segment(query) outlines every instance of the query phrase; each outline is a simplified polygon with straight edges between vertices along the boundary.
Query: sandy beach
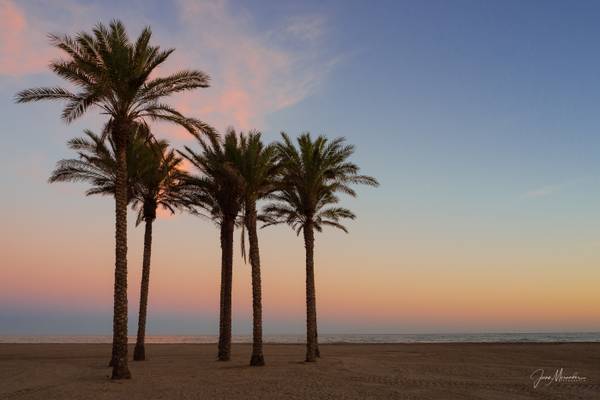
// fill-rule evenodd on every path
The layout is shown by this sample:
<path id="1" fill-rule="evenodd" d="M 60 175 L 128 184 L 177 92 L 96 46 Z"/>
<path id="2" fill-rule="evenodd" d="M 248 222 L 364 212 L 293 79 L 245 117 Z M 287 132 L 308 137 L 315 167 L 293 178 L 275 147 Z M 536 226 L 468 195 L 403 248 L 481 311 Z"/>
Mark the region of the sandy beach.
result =
<path id="1" fill-rule="evenodd" d="M 0 344 L 0 399 L 298 399 L 551 399 L 600 399 L 600 343 L 570 343 L 566 344 L 459 344 L 321 345 L 322 358 L 315 364 L 303 363 L 304 347 L 300 345 L 265 345 L 266 367 L 249 368 L 250 345 L 234 345 L 232 362 L 215 362 L 216 345 L 155 344 L 147 346 L 148 361 L 129 363 L 134 379 L 127 381 L 109 381 L 110 369 L 106 367 L 110 346 L 105 344 Z M 557 369 L 563 368 L 563 376 L 569 376 L 576 372 L 587 380 L 576 382 L 541 382 L 535 389 L 530 375 L 540 368 L 544 368 L 544 375 L 554 375 Z"/>

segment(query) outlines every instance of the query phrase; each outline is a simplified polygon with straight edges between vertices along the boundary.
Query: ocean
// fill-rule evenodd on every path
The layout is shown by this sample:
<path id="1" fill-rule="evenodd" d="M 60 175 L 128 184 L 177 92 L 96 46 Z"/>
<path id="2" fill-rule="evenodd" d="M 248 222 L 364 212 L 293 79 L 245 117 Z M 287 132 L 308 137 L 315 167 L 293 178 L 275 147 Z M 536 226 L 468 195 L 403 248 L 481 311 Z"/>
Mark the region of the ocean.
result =
<path id="1" fill-rule="evenodd" d="M 539 342 L 543 343 L 564 342 L 600 342 L 600 332 L 585 332 L 567 333 L 546 332 L 542 333 L 445 333 L 423 334 L 319 334 L 319 343 L 470 343 L 502 343 Z M 113 337 L 109 335 L 84 335 L 70 336 L 66 335 L 54 336 L 4 336 L 0 335 L 0 343 L 111 343 Z M 174 344 L 213 343 L 217 343 L 217 335 L 172 335 L 168 336 L 146 336 L 146 343 L 170 343 Z M 305 342 L 305 335 L 293 334 L 285 335 L 265 335 L 263 341 L 267 343 L 295 344 Z M 252 335 L 234 335 L 232 339 L 234 343 L 252 343 Z M 129 336 L 129 343 L 135 343 L 135 336 Z"/>

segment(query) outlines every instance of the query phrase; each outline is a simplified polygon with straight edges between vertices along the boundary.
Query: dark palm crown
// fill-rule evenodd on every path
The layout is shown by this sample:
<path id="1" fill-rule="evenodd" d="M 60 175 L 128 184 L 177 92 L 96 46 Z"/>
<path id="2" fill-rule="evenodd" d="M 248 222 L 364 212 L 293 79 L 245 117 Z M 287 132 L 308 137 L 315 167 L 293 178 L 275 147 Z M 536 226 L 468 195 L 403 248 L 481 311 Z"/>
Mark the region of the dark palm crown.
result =
<path id="1" fill-rule="evenodd" d="M 251 131 L 247 134 L 240 133 L 239 138 L 239 160 L 236 161 L 237 170 L 241 178 L 245 200 L 251 202 L 263 198 L 277 188 L 277 172 L 278 168 L 276 148 L 274 144 L 265 145 L 262 141 L 260 132 L 256 131 Z"/>
<path id="2" fill-rule="evenodd" d="M 197 139 L 202 151 L 194 152 L 189 146 L 184 146 L 184 151 L 178 152 L 197 169 L 200 174 L 194 175 L 189 174 L 185 177 L 182 187 L 181 196 L 189 211 L 196 214 L 207 216 L 218 223 L 225 217 L 236 218 L 240 210 L 243 193 L 243 181 L 237 168 L 241 156 L 238 137 L 234 131 L 229 130 L 223 139 L 211 137 L 207 140 Z"/>
<path id="3" fill-rule="evenodd" d="M 138 161 L 137 171 L 132 192 L 132 207 L 138 211 L 136 225 L 145 220 L 154 220 L 156 216 L 156 209 L 160 207 L 173 213 L 182 206 L 181 199 L 179 194 L 184 173 L 182 166 L 183 159 L 177 155 L 176 151 L 170 148 L 168 142 L 164 140 L 154 140 L 150 137 L 136 161 Z"/>
<path id="4" fill-rule="evenodd" d="M 152 72 L 167 59 L 174 49 L 162 50 L 157 46 L 150 46 L 151 32 L 149 27 L 145 28 L 135 42 L 131 42 L 122 23 L 115 20 L 107 26 L 98 23 L 91 33 L 81 32 L 72 37 L 64 36 L 50 35 L 51 44 L 65 53 L 66 57 L 52 62 L 49 67 L 58 75 L 74 85 L 75 91 L 59 87 L 46 87 L 23 90 L 15 96 L 18 103 L 45 100 L 57 100 L 66 102 L 61 117 L 68 123 L 81 116 L 92 106 L 97 106 L 111 118 L 107 128 L 116 121 L 161 120 L 179 124 L 195 135 L 200 131 L 214 135 L 213 129 L 205 123 L 192 118 L 188 118 L 161 100 L 165 97 L 180 92 L 197 88 L 209 87 L 209 76 L 200 71 L 184 70 L 165 77 L 151 77 Z"/>
<path id="5" fill-rule="evenodd" d="M 287 134 L 282 133 L 282 142 L 276 144 L 280 173 L 280 189 L 269 197 L 275 201 L 264 209 L 265 226 L 282 223 L 288 224 L 299 234 L 307 223 L 311 223 L 318 232 L 325 226 L 331 226 L 348 232 L 341 222 L 344 219 L 354 219 L 355 215 L 349 209 L 337 206 L 339 202 L 338 193 L 344 193 L 353 197 L 357 194 L 350 186 L 354 184 L 364 184 L 378 187 L 377 179 L 359 173 L 359 167 L 348 160 L 354 151 L 354 146 L 346 144 L 344 137 L 331 140 L 319 135 L 314 141 L 308 133 L 300 135 L 295 146 Z"/>
<path id="6" fill-rule="evenodd" d="M 92 186 L 86 191 L 86 195 L 114 195 L 117 170 L 116 145 L 112 137 L 107 140 L 101 136 L 89 130 L 84 130 L 85 136 L 72 139 L 68 142 L 68 147 L 77 152 L 79 159 L 66 159 L 60 160 L 49 178 L 49 182 L 87 182 Z M 140 166 L 144 157 L 144 148 L 149 140 L 146 130 L 137 128 L 130 138 L 126 151 L 128 164 L 127 184 L 129 201 L 133 200 L 134 183 L 139 180 Z"/>
<path id="7" fill-rule="evenodd" d="M 178 192 L 182 158 L 175 153 L 164 140 L 156 141 L 147 130 L 145 124 L 137 127 L 129 141 L 126 152 L 127 156 L 127 174 L 128 202 L 138 211 L 137 224 L 146 218 L 155 218 L 156 208 L 160 206 L 172 212 L 179 206 Z M 116 146 L 111 136 L 106 141 L 100 136 L 91 131 L 85 130 L 85 137 L 75 138 L 68 142 L 68 146 L 78 153 L 79 158 L 60 160 L 51 175 L 49 182 L 86 182 L 92 185 L 86 192 L 86 195 L 115 195 L 115 190 L 117 169 Z"/>

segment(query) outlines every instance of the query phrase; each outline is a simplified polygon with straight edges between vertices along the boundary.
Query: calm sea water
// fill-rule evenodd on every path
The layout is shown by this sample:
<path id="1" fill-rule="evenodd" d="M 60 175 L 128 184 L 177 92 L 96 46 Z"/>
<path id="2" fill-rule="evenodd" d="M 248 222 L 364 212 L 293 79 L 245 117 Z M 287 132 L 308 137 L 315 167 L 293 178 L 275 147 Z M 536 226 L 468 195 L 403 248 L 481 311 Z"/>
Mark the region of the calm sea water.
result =
<path id="1" fill-rule="evenodd" d="M 319 343 L 457 343 L 474 342 L 478 343 L 511 342 L 600 342 L 600 332 L 586 332 L 582 333 L 463 333 L 441 334 L 319 334 Z M 0 343 L 111 343 L 112 337 L 108 335 L 81 335 L 77 336 L 0 336 Z M 146 336 L 146 343 L 217 343 L 217 335 L 191 336 L 175 335 L 177 336 Z M 263 339 L 267 343 L 304 343 L 305 335 L 268 335 Z M 233 343 L 251 343 L 252 339 L 251 335 L 239 335 L 233 337 Z M 135 343 L 135 337 L 131 336 L 128 341 Z"/>

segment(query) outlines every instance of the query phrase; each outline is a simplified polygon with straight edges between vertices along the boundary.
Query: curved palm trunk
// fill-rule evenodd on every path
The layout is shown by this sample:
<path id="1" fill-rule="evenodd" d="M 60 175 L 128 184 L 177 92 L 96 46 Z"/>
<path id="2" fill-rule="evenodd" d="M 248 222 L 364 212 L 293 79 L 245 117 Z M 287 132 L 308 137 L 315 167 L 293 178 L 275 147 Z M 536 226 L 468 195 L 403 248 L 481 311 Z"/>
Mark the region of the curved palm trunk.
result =
<path id="1" fill-rule="evenodd" d="M 127 362 L 127 321 L 128 317 L 127 310 L 128 306 L 127 301 L 127 207 L 128 201 L 126 149 L 128 130 L 121 125 L 117 133 L 117 170 L 115 186 L 116 241 L 115 250 L 115 258 L 114 306 L 113 329 L 113 339 L 114 353 L 112 361 L 113 366 L 112 379 L 127 379 L 131 377 Z"/>
<path id="2" fill-rule="evenodd" d="M 152 227 L 154 219 L 150 216 L 145 218 L 145 226 L 144 243 L 143 258 L 142 273 L 140 297 L 138 327 L 137 338 L 133 356 L 134 361 L 145 361 L 145 334 L 147 311 L 148 296 L 149 290 L 150 267 L 152 240 Z"/>
<path id="3" fill-rule="evenodd" d="M 252 354 L 250 362 L 250 366 L 261 366 L 265 365 L 263 352 L 262 333 L 262 304 L 261 281 L 260 260 L 258 239 L 257 230 L 257 225 L 256 204 L 253 202 L 247 205 L 246 226 L 248 231 L 249 243 L 250 247 L 249 251 L 251 268 L 253 308 L 253 341 Z"/>
<path id="4" fill-rule="evenodd" d="M 316 299 L 314 276 L 314 227 L 310 222 L 305 225 L 303 229 L 306 253 L 306 301 L 307 319 L 306 323 L 307 329 L 307 339 L 306 362 L 312 362 L 316 361 L 317 353 Z"/>
<path id="5" fill-rule="evenodd" d="M 222 259 L 221 282 L 220 305 L 220 320 L 218 350 L 218 361 L 229 361 L 231 352 L 232 314 L 232 279 L 233 247 L 234 219 L 226 215 L 221 225 L 221 238 Z"/>

